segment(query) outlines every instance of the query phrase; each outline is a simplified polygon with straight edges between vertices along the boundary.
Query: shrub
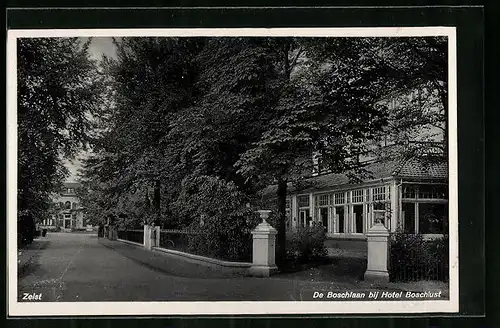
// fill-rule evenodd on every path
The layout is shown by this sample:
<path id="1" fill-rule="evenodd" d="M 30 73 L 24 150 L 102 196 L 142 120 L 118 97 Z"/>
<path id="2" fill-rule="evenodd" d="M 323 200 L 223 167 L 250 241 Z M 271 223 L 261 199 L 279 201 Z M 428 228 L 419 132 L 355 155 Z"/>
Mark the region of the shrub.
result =
<path id="1" fill-rule="evenodd" d="M 390 252 L 390 258 L 389 273 L 391 281 L 405 281 L 428 280 L 442 280 L 444 281 L 448 279 L 448 263 L 449 245 L 447 236 L 433 240 L 424 240 L 423 236 L 419 234 L 408 234 L 398 231 L 391 237 Z"/>
<path id="2" fill-rule="evenodd" d="M 327 252 L 325 245 L 326 235 L 323 226 L 316 222 L 315 221 L 311 227 L 301 227 L 291 232 L 287 235 L 286 248 L 286 261 L 292 266 L 309 263 L 315 263 L 322 261 L 326 258 Z"/>
<path id="3" fill-rule="evenodd" d="M 232 261 L 251 261 L 252 247 L 252 241 L 251 230 L 259 223 L 258 215 L 252 209 L 245 206 L 247 200 L 244 195 L 239 191 L 234 183 L 225 181 L 216 177 L 202 176 L 186 180 L 183 185 L 183 189 L 175 206 L 179 215 L 189 218 L 192 222 L 190 227 L 195 233 L 189 237 L 189 251 L 193 253 Z"/>

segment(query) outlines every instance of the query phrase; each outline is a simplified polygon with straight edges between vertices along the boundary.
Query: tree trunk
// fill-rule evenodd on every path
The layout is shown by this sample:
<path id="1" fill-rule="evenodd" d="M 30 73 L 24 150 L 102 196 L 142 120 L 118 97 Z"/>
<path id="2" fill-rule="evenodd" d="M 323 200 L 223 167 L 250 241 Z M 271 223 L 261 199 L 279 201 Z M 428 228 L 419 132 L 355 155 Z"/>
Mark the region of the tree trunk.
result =
<path id="1" fill-rule="evenodd" d="M 160 224 L 161 196 L 161 183 L 159 179 L 158 178 L 155 182 L 154 193 L 154 197 L 153 201 L 156 219 L 155 217 L 155 225 L 159 225 Z"/>
<path id="2" fill-rule="evenodd" d="M 277 197 L 278 201 L 278 215 L 277 238 L 276 261 L 277 267 L 282 268 L 285 263 L 286 247 L 286 203 L 287 185 L 287 181 L 280 178 L 278 181 Z"/>

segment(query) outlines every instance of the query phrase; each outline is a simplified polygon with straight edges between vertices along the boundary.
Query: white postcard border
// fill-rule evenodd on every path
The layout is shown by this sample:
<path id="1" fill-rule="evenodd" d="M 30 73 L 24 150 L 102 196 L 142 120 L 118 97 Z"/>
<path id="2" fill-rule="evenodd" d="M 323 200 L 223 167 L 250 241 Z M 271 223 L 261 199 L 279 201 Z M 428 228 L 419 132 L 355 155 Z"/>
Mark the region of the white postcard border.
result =
<path id="1" fill-rule="evenodd" d="M 458 248 L 458 174 L 457 117 L 456 28 L 452 27 L 371 27 L 367 28 L 246 28 L 200 29 L 196 28 L 176 29 L 60 29 L 56 30 L 42 29 L 14 29 L 8 31 L 7 52 L 7 234 L 8 238 L 7 253 L 8 263 L 7 267 L 8 283 L 7 303 L 9 316 L 95 316 L 112 315 L 256 315 L 289 314 L 374 314 L 382 313 L 393 314 L 418 313 L 453 313 L 459 311 Z M 26 303 L 18 302 L 17 293 L 17 136 L 17 38 L 36 37 L 125 37 L 128 36 L 177 36 L 182 37 L 205 36 L 269 36 L 282 37 L 286 36 L 305 37 L 392 37 L 425 36 L 448 36 L 448 66 L 449 108 L 448 112 L 449 154 L 449 195 L 450 259 L 449 300 L 439 301 L 321 301 L 263 302 L 259 301 L 221 302 L 58 302 L 56 307 L 54 302 Z"/>

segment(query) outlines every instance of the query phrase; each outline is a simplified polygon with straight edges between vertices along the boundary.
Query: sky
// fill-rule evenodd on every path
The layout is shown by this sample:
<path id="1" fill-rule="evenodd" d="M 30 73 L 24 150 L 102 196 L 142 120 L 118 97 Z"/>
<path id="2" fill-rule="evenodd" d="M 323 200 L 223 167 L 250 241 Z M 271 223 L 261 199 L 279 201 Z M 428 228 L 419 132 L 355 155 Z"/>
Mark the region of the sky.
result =
<path id="1" fill-rule="evenodd" d="M 99 60 L 105 55 L 112 58 L 116 57 L 116 49 L 113 43 L 111 38 L 107 37 L 93 37 L 89 49 L 90 56 L 94 59 Z M 68 182 L 75 182 L 77 179 L 77 173 L 81 166 L 81 162 L 79 159 L 86 156 L 86 154 L 82 152 L 73 160 L 64 160 L 64 165 L 69 169 L 70 175 L 67 179 Z M 82 41 L 87 41 L 89 38 L 82 38 Z"/>
<path id="2" fill-rule="evenodd" d="M 116 54 L 116 49 L 110 37 L 93 37 L 90 45 L 89 50 L 91 56 L 96 59 L 100 59 L 102 55 L 104 55 L 115 58 Z"/>

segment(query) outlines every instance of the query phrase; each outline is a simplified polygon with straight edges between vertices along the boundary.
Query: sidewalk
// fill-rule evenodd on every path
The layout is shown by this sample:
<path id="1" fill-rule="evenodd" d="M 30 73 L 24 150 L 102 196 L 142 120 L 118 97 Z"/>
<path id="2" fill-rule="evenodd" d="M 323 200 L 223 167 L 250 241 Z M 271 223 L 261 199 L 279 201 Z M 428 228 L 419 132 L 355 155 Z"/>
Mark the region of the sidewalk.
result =
<path id="1" fill-rule="evenodd" d="M 48 235 L 45 237 L 39 237 L 33 240 L 31 244 L 25 246 L 21 249 L 18 249 L 17 259 L 18 265 L 18 277 L 24 276 L 28 271 L 32 269 L 33 266 L 37 264 L 36 260 L 41 250 L 46 248 L 50 242 Z"/>
<path id="2" fill-rule="evenodd" d="M 123 256 L 133 260 L 151 269 L 173 276 L 188 278 L 221 279 L 240 277 L 245 276 L 230 268 L 221 267 L 216 265 L 196 263 L 194 261 L 184 258 L 180 258 L 174 255 L 170 255 L 166 253 L 160 253 L 152 251 L 148 251 L 138 246 L 131 245 L 120 241 L 114 241 L 104 238 L 100 238 L 99 241 L 100 244 L 115 251 Z"/>

